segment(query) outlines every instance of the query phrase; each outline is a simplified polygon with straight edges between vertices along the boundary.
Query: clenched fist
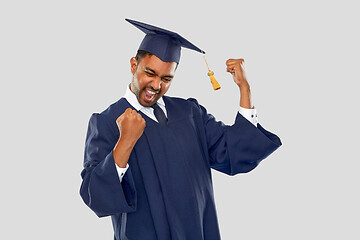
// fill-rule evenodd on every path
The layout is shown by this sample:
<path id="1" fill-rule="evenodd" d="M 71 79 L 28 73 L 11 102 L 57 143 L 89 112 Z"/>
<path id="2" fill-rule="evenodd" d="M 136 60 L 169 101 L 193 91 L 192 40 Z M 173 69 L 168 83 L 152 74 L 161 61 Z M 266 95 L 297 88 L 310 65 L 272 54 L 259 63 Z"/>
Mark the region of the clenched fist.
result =
<path id="1" fill-rule="evenodd" d="M 233 75 L 233 79 L 235 82 L 239 87 L 246 86 L 248 85 L 245 72 L 244 59 L 229 59 L 226 61 L 227 71 L 228 72 L 229 72 Z"/>
<path id="2" fill-rule="evenodd" d="M 226 60 L 227 72 L 229 72 L 232 74 L 234 82 L 237 84 L 240 90 L 240 107 L 246 108 L 249 109 L 253 108 L 253 106 L 251 102 L 251 95 L 250 86 L 248 82 L 246 77 L 245 70 L 244 59 L 230 59 Z"/>
<path id="3" fill-rule="evenodd" d="M 143 133 L 146 124 L 144 119 L 142 117 L 136 110 L 132 110 L 131 108 L 127 108 L 125 112 L 117 118 L 116 122 L 119 129 L 120 135 L 119 139 L 123 140 L 131 144 L 131 145 L 135 145 L 136 141 L 140 138 Z"/>

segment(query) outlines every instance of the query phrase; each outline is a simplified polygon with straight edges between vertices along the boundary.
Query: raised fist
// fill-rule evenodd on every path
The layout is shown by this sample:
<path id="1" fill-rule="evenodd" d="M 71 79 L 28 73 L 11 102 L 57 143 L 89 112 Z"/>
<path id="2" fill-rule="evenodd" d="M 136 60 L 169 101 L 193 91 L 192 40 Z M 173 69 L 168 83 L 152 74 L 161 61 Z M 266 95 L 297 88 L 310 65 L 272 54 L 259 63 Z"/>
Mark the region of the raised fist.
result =
<path id="1" fill-rule="evenodd" d="M 245 71 L 244 59 L 240 58 L 242 59 L 229 59 L 226 61 L 227 71 L 231 73 L 236 84 L 240 87 L 244 85 L 246 85 L 247 87 L 248 84 L 246 76 Z"/>
<path id="2" fill-rule="evenodd" d="M 116 122 L 119 129 L 120 135 L 119 139 L 121 139 L 130 143 L 131 145 L 135 145 L 136 141 L 140 138 L 144 130 L 146 123 L 145 121 L 142 117 L 136 110 L 132 110 L 131 108 L 127 108 L 125 112 L 117 118 Z"/>

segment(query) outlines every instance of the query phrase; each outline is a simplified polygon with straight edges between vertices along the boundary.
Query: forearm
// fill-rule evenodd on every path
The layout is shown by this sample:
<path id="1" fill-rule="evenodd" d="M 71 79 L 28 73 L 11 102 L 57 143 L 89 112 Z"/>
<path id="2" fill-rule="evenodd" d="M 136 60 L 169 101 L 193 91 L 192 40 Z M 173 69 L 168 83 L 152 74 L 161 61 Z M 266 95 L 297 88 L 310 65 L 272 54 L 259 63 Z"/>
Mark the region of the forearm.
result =
<path id="1" fill-rule="evenodd" d="M 244 108 L 250 109 L 254 107 L 253 106 L 251 100 L 251 93 L 250 86 L 248 83 L 240 86 L 239 85 L 240 91 L 240 106 Z"/>
<path id="2" fill-rule="evenodd" d="M 120 138 L 113 150 L 113 156 L 116 164 L 121 168 L 125 168 L 130 156 L 132 150 L 134 146 L 134 145 Z"/>

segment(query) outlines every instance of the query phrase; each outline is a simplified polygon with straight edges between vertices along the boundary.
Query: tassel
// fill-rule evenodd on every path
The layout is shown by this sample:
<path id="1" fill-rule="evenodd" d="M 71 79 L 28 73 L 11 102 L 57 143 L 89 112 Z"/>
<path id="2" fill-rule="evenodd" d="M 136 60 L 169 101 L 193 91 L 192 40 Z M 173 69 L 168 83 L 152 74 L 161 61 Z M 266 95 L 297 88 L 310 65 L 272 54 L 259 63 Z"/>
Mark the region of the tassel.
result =
<path id="1" fill-rule="evenodd" d="M 207 62 L 205 58 L 205 56 L 203 52 L 201 51 L 203 54 L 204 59 L 208 69 L 209 70 L 208 75 L 210 78 L 210 80 L 214 90 L 217 90 L 221 88 L 221 87 L 217 81 L 214 76 L 214 72 L 210 70 Z"/>
<path id="2" fill-rule="evenodd" d="M 210 80 L 214 90 L 217 90 L 221 88 L 221 87 L 217 81 L 214 76 L 214 72 L 210 70 L 209 69 L 208 75 L 210 78 Z"/>

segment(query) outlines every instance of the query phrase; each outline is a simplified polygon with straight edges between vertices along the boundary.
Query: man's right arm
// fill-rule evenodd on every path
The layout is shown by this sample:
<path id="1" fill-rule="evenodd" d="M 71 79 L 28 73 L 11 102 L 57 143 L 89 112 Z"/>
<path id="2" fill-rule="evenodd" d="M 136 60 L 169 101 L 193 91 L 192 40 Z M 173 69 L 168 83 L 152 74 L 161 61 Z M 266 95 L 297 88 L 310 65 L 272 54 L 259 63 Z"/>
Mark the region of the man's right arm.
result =
<path id="1" fill-rule="evenodd" d="M 101 114 L 92 114 L 90 119 L 85 143 L 84 168 L 81 173 L 82 181 L 80 190 L 80 194 L 86 204 L 100 217 L 108 216 L 125 212 L 131 212 L 136 211 L 136 205 L 137 201 L 135 183 L 130 168 L 124 177 L 124 181 L 120 184 L 113 152 L 115 146 L 118 141 L 119 137 L 115 135 L 113 130 L 107 122 L 107 118 Z"/>
<path id="2" fill-rule="evenodd" d="M 145 126 L 145 121 L 139 113 L 132 109 L 128 108 L 124 113 L 117 118 L 116 122 L 119 129 L 120 135 L 119 139 L 115 146 L 113 150 L 113 154 L 114 160 L 116 164 L 116 168 L 121 182 L 123 177 L 129 166 L 128 161 L 133 148 L 138 139 L 140 138 L 144 130 Z"/>

